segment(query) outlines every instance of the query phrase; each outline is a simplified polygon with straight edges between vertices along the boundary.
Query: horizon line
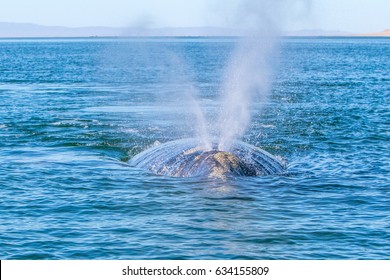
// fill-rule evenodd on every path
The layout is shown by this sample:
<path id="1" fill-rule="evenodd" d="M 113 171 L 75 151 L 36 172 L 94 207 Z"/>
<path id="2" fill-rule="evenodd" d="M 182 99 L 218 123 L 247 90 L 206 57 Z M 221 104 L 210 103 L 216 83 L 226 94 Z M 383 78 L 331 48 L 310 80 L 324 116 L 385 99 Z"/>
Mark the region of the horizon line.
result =
<path id="1" fill-rule="evenodd" d="M 123 27 L 99 26 L 84 26 L 74 27 L 55 25 L 45 25 L 33 23 L 4 22 L 0 22 L 0 25 L 11 25 L 14 30 L 4 29 L 0 32 L 0 38 L 65 38 L 110 37 L 243 37 L 250 29 L 228 27 L 212 26 L 164 27 L 139 27 L 135 26 Z M 367 37 L 385 37 L 390 36 L 390 29 L 385 29 L 382 31 L 359 33 L 361 32 L 352 32 L 337 30 L 328 30 L 313 28 L 311 29 L 289 30 L 280 30 L 281 37 L 354 37 L 358 36 Z"/>

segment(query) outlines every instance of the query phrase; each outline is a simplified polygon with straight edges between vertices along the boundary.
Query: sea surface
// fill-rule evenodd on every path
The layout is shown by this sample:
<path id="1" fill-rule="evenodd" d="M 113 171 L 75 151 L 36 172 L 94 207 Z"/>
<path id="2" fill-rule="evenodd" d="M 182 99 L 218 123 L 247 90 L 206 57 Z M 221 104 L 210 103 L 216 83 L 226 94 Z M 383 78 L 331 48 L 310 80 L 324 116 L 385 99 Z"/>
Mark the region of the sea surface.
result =
<path id="1" fill-rule="evenodd" d="M 220 88 L 224 81 L 224 70 L 237 44 L 237 38 L 100 38 L 66 39 L 0 39 L 0 259 L 390 259 L 390 38 L 282 38 L 272 73 L 271 93 L 265 103 L 252 102 L 252 122 L 242 140 L 284 158 L 288 164 L 284 174 L 260 177 L 237 177 L 224 180 L 205 178 L 173 178 L 154 175 L 131 166 L 129 159 L 149 147 L 172 140 L 194 136 L 195 127 L 184 92 L 192 85 L 197 91 L 196 98 L 210 120 L 220 108 Z"/>

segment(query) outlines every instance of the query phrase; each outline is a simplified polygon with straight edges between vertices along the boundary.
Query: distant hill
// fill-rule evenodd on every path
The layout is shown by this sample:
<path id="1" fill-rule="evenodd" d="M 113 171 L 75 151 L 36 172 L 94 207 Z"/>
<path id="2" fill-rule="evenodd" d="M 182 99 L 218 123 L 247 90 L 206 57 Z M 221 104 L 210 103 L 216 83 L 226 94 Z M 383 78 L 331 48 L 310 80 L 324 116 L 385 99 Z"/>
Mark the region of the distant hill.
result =
<path id="1" fill-rule="evenodd" d="M 353 33 L 342 31 L 333 31 L 317 29 L 311 29 L 313 30 L 308 30 L 290 31 L 284 32 L 284 36 L 309 36 L 307 37 L 316 36 L 351 36 L 354 34 Z"/>
<path id="2" fill-rule="evenodd" d="M 376 37 L 390 37 L 390 29 L 387 29 L 381 32 L 373 33 L 356 34 L 355 35 L 355 36 L 359 36 Z"/>
<path id="3" fill-rule="evenodd" d="M 120 28 L 104 27 L 85 27 L 75 28 L 56 26 L 46 26 L 34 24 L 26 23 L 10 23 L 0 22 L 0 37 L 77 37 L 100 36 L 117 36 L 121 35 L 122 30 Z"/>
<path id="4" fill-rule="evenodd" d="M 213 27 L 206 27 L 156 28 L 141 28 L 131 27 L 127 28 L 95 26 L 96 27 L 74 27 L 48 26 L 26 23 L 12 23 L 0 22 L 0 37 L 4 38 L 21 37 L 92 37 L 97 36 L 101 37 L 124 36 L 239 36 L 245 34 L 244 30 L 237 29 Z M 285 36 L 355 36 L 389 36 L 390 30 L 386 30 L 380 33 L 360 34 L 356 34 L 340 31 L 312 30 L 301 30 L 299 31 L 287 31 L 282 34 Z"/>
<path id="5" fill-rule="evenodd" d="M 97 36 L 101 37 L 106 36 L 184 36 L 237 36 L 243 33 L 239 30 L 214 27 L 200 27 L 166 28 L 141 28 L 131 27 L 127 28 L 113 27 L 102 27 L 98 26 L 94 27 L 72 27 L 52 26 L 48 26 L 26 23 L 10 23 L 0 22 L 0 37 L 6 38 L 21 37 L 88 37 Z"/>

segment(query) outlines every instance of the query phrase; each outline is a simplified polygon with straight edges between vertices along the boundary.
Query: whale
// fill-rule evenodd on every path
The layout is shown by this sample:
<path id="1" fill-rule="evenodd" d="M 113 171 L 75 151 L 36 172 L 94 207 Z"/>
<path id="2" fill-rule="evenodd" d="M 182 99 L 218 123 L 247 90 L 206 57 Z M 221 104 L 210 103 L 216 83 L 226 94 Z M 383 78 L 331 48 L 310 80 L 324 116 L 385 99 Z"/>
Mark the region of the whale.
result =
<path id="1" fill-rule="evenodd" d="M 211 147 L 207 147 L 198 139 L 192 138 L 170 141 L 150 148 L 136 155 L 130 160 L 130 164 L 135 167 L 146 170 L 154 174 L 159 175 L 173 177 L 192 177 L 225 178 L 235 176 L 259 176 L 279 174 L 283 173 L 286 167 L 284 159 L 273 155 L 259 148 L 241 141 L 235 141 L 229 151 L 219 151 L 217 143 L 212 143 Z"/>

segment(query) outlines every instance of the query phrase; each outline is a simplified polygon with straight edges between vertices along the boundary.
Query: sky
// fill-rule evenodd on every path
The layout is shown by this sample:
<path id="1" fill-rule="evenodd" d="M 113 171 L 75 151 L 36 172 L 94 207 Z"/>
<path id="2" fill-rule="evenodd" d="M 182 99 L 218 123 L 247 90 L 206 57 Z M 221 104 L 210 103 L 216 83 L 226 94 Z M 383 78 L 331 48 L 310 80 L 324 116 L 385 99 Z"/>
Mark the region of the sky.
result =
<path id="1" fill-rule="evenodd" d="M 31 23 L 54 26 L 80 27 L 87 26 L 136 27 L 199 27 L 206 26 L 236 28 L 240 23 L 239 19 L 246 18 L 245 13 L 237 13 L 244 4 L 248 2 L 266 9 L 278 2 L 277 8 L 271 7 L 270 13 L 277 13 L 277 20 L 282 30 L 291 31 L 305 29 L 313 29 L 334 30 L 352 32 L 376 32 L 390 29 L 390 0 L 256 0 L 194 0 L 190 1 L 178 0 L 67 0 L 60 1 L 45 0 L 2 0 L 0 12 L 0 22 Z"/>

